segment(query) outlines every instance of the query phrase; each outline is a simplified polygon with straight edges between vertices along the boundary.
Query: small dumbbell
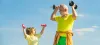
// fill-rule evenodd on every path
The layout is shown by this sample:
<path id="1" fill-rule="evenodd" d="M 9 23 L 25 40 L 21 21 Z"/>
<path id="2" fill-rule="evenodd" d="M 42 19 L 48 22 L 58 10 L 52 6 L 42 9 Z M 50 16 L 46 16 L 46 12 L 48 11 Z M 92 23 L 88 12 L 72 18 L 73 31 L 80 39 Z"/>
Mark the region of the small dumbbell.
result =
<path id="1" fill-rule="evenodd" d="M 74 4 L 74 2 L 73 1 L 69 1 L 69 6 L 73 6 Z M 77 9 L 78 5 L 77 7 L 76 3 L 74 8 Z"/>
<path id="2" fill-rule="evenodd" d="M 22 28 L 25 29 L 26 28 L 24 24 L 22 24 Z"/>
<path id="3" fill-rule="evenodd" d="M 54 9 L 52 10 L 54 10 L 56 6 L 54 4 L 52 8 Z"/>
<path id="4" fill-rule="evenodd" d="M 40 25 L 46 27 L 47 25 L 46 24 L 42 24 Z"/>

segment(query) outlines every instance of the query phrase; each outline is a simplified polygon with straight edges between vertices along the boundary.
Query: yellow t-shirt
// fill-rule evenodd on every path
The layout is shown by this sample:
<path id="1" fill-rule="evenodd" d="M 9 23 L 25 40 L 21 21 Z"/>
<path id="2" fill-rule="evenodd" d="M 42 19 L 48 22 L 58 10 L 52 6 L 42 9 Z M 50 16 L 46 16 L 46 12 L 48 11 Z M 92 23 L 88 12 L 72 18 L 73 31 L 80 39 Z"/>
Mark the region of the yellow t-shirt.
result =
<path id="1" fill-rule="evenodd" d="M 39 45 L 38 42 L 39 44 L 39 39 L 41 36 L 41 34 L 37 34 L 34 36 L 26 35 L 25 39 L 27 40 L 28 44 L 29 45 Z"/>
<path id="2" fill-rule="evenodd" d="M 60 16 L 56 16 L 55 19 L 57 23 L 57 31 L 62 31 L 62 32 L 70 30 L 72 30 L 74 22 L 74 19 L 72 18 L 72 14 L 69 14 L 69 15 L 63 18 Z M 60 34 L 60 36 L 66 36 L 66 34 Z"/>

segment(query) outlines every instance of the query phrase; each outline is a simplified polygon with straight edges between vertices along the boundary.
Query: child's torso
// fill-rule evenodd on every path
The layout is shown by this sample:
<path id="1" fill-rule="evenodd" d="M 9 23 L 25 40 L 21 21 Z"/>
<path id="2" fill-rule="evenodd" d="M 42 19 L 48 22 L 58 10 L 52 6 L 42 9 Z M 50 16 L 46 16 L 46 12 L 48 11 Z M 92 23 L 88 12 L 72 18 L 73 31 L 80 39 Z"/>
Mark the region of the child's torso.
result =
<path id="1" fill-rule="evenodd" d="M 28 43 L 28 45 L 38 45 L 38 42 L 39 38 L 35 36 L 29 36 Z"/>

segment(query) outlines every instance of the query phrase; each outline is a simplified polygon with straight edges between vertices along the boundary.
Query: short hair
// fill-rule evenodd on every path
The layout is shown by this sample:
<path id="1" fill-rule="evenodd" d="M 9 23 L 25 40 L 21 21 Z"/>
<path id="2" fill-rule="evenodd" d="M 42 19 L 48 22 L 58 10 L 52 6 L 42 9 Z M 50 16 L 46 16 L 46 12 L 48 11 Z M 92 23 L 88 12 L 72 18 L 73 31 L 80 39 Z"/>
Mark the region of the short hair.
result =
<path id="1" fill-rule="evenodd" d="M 67 9 L 68 9 L 67 5 L 63 4 L 60 4 L 60 6 L 62 6 Z"/>
<path id="2" fill-rule="evenodd" d="M 32 29 L 34 29 L 34 27 L 30 27 L 26 28 L 26 34 L 30 35 L 32 33 Z"/>

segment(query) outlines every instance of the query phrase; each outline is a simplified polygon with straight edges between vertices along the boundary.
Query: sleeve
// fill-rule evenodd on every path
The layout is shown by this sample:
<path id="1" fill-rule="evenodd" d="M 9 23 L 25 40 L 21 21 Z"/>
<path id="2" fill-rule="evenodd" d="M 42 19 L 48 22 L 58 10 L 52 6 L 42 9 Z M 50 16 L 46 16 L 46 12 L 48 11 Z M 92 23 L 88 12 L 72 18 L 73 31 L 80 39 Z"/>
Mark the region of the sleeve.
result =
<path id="1" fill-rule="evenodd" d="M 69 13 L 69 17 L 71 20 L 75 20 L 74 19 L 72 16 L 74 15 L 70 14 Z"/>
<path id="2" fill-rule="evenodd" d="M 39 39 L 41 36 L 40 32 L 39 34 L 36 34 L 36 35 Z"/>
<path id="3" fill-rule="evenodd" d="M 55 21 L 58 22 L 59 21 L 59 17 L 61 16 L 55 16 Z"/>
<path id="4" fill-rule="evenodd" d="M 70 14 L 70 16 L 72 20 L 77 20 L 72 17 L 74 15 Z"/>

